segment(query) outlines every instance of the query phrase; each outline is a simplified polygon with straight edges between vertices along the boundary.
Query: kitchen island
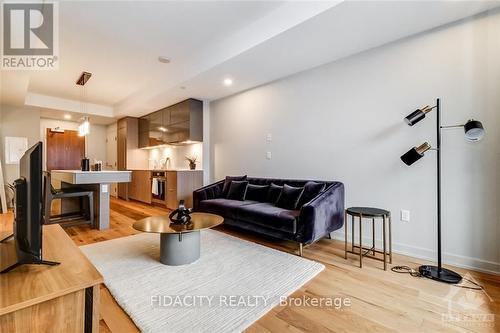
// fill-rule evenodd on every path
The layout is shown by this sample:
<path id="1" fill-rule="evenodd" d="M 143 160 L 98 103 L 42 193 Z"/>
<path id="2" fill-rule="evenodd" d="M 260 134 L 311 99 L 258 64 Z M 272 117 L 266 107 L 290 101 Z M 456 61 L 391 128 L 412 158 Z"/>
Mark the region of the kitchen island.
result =
<path id="1" fill-rule="evenodd" d="M 117 171 L 113 170 L 99 171 L 62 170 L 52 170 L 51 175 L 52 179 L 61 182 L 61 189 L 75 187 L 92 190 L 94 193 L 94 203 L 95 219 L 94 224 L 99 230 L 108 229 L 109 227 L 110 199 L 110 184 L 115 183 L 127 183 L 131 181 L 131 171 Z M 75 211 L 79 209 L 79 204 L 78 200 L 64 199 L 61 203 L 61 214 Z"/>

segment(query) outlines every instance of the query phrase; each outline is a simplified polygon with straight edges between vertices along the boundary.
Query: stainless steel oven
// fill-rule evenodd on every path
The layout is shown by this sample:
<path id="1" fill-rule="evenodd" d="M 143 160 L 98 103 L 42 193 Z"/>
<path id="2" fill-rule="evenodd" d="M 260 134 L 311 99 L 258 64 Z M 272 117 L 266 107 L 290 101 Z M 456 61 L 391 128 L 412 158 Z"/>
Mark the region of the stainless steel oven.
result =
<path id="1" fill-rule="evenodd" d="M 165 172 L 163 171 L 153 171 L 152 174 L 152 189 L 151 187 L 153 201 L 160 201 L 164 203 L 166 195 L 166 181 Z"/>

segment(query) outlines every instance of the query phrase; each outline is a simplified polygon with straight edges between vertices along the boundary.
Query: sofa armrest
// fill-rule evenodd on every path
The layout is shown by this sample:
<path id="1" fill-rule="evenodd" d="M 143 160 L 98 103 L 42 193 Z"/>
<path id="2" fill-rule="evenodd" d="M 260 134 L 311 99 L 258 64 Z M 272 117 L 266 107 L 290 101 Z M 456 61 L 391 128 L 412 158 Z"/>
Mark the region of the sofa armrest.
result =
<path id="1" fill-rule="evenodd" d="M 344 185 L 340 182 L 336 182 L 315 198 L 301 208 L 299 217 L 299 221 L 297 237 L 297 241 L 305 244 L 309 244 L 323 237 L 329 233 L 342 227 L 344 223 Z"/>
<path id="2" fill-rule="evenodd" d="M 222 193 L 222 189 L 224 182 L 224 180 L 222 180 L 217 182 L 203 187 L 194 191 L 193 192 L 193 211 L 197 211 L 199 208 L 199 203 L 204 200 L 211 199 L 219 198 L 220 197 Z"/>

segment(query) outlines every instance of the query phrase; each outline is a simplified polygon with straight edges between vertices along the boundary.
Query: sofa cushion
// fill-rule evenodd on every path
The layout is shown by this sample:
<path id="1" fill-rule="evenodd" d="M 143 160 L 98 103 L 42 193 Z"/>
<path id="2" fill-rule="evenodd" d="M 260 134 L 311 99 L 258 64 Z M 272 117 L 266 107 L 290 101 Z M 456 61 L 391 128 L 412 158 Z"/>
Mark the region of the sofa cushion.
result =
<path id="1" fill-rule="evenodd" d="M 256 204 L 258 202 L 249 200 L 243 201 L 220 198 L 216 199 L 205 200 L 201 201 L 199 205 L 199 211 L 201 211 L 215 214 L 230 218 L 235 219 L 237 218 L 237 214 L 238 208 L 248 205 Z"/>
<path id="2" fill-rule="evenodd" d="M 223 187 L 222 194 L 223 197 L 226 197 L 229 190 L 230 185 L 233 180 L 236 181 L 246 181 L 247 179 L 247 175 L 243 175 L 245 176 L 226 176 Z"/>
<path id="3" fill-rule="evenodd" d="M 287 210 L 273 205 L 269 203 L 255 203 L 257 204 L 239 206 L 238 213 L 238 219 L 250 223 L 258 224 L 264 226 L 274 229 L 290 233 L 295 234 L 297 229 L 297 221 L 300 211 L 294 210 Z"/>
<path id="4" fill-rule="evenodd" d="M 274 205 L 277 201 L 279 197 L 280 193 L 281 195 L 282 186 L 279 186 L 273 183 L 271 183 L 269 188 L 266 201 L 273 204 Z"/>
<path id="5" fill-rule="evenodd" d="M 227 194 L 226 199 L 237 200 L 241 201 L 245 200 L 245 196 L 247 191 L 248 181 L 236 181 L 232 180 L 230 184 L 229 190 Z"/>
<path id="6" fill-rule="evenodd" d="M 260 185 L 248 184 L 247 191 L 245 198 L 247 200 L 252 200 L 261 202 L 265 202 L 266 200 L 269 187 L 268 185 Z"/>
<path id="7" fill-rule="evenodd" d="M 280 195 L 276 203 L 276 206 L 282 208 L 292 210 L 296 209 L 304 189 L 303 187 L 294 187 L 284 184 Z"/>
<path id="8" fill-rule="evenodd" d="M 320 192 L 324 191 L 325 187 L 326 187 L 324 183 L 321 183 L 310 181 L 304 185 L 304 191 L 301 197 L 299 202 L 298 207 L 302 207 L 303 205 L 307 203 L 320 194 Z"/>
<path id="9" fill-rule="evenodd" d="M 221 187 L 219 186 L 212 186 L 208 188 L 204 192 L 206 197 L 202 199 L 205 200 L 210 199 L 214 199 L 219 197 L 221 193 Z"/>

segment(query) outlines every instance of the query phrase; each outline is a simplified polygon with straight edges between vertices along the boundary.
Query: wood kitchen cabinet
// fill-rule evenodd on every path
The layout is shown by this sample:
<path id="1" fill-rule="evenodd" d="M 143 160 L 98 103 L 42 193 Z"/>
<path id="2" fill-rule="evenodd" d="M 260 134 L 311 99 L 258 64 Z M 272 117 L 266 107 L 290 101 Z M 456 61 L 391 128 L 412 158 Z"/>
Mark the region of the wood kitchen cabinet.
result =
<path id="1" fill-rule="evenodd" d="M 128 198 L 149 204 L 158 204 L 173 210 L 178 208 L 179 200 L 184 200 L 186 207 L 191 208 L 193 204 L 192 195 L 193 191 L 203 186 L 203 170 L 173 170 L 165 171 L 166 184 L 165 201 L 153 200 L 151 188 L 151 179 L 153 170 L 132 170 L 132 181 L 128 185 Z"/>
<path id="2" fill-rule="evenodd" d="M 166 174 L 166 205 L 168 209 L 176 209 L 178 206 L 179 200 L 184 200 L 186 207 L 190 208 L 193 206 L 192 193 L 195 190 L 203 186 L 203 170 L 179 170 L 177 171 L 167 171 Z"/>
<path id="3" fill-rule="evenodd" d="M 126 118 L 119 119 L 117 125 L 117 170 L 123 171 L 133 169 L 138 169 L 143 166 L 138 166 L 138 163 L 143 160 L 145 165 L 147 162 L 148 152 L 139 150 L 139 135 L 138 131 L 139 123 L 139 119 L 132 117 L 124 117 Z M 127 200 L 129 199 L 129 183 L 118 183 L 118 197 Z"/>
<path id="4" fill-rule="evenodd" d="M 131 199 L 142 202 L 146 203 L 151 204 L 152 200 L 151 183 L 151 171 L 147 170 L 132 170 L 132 178 L 131 183 L 129 183 L 128 191 L 128 195 L 129 199 Z"/>

